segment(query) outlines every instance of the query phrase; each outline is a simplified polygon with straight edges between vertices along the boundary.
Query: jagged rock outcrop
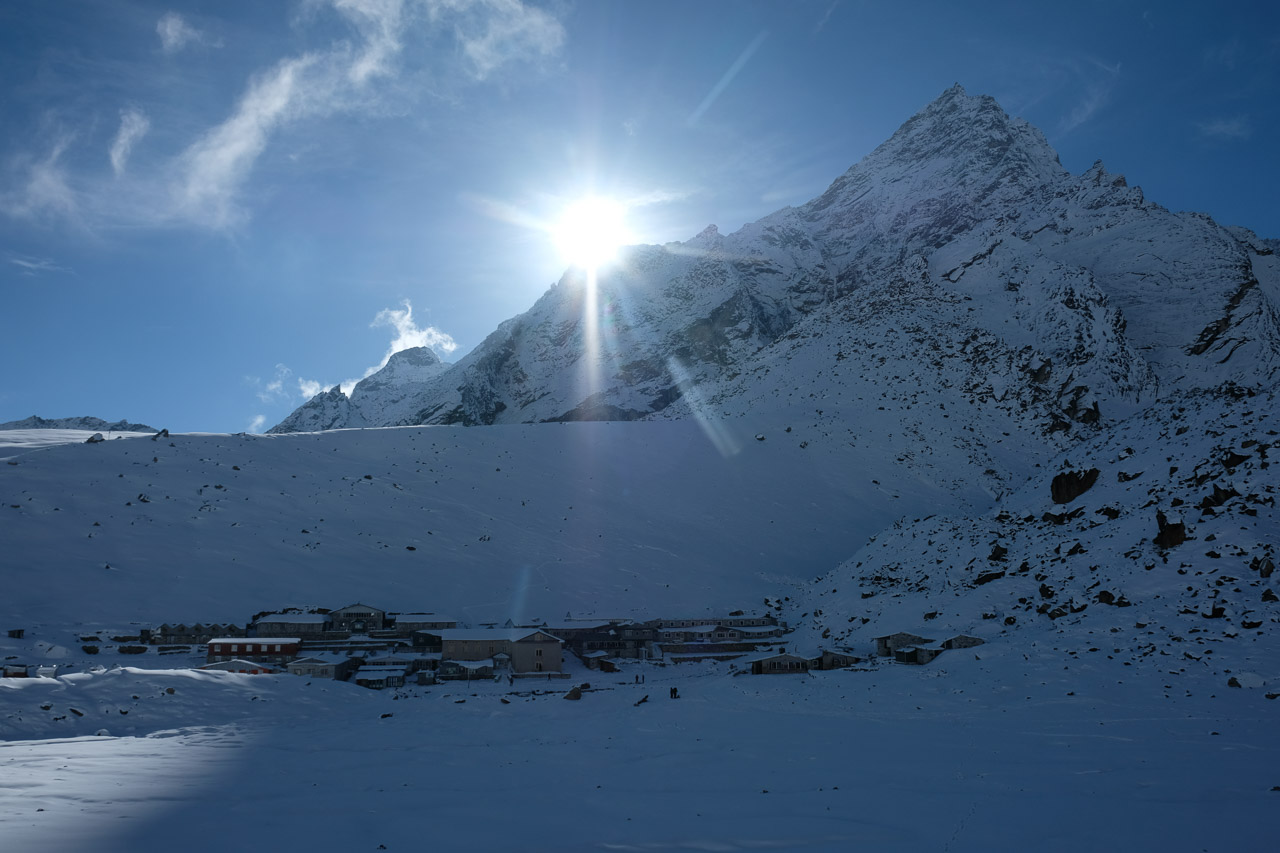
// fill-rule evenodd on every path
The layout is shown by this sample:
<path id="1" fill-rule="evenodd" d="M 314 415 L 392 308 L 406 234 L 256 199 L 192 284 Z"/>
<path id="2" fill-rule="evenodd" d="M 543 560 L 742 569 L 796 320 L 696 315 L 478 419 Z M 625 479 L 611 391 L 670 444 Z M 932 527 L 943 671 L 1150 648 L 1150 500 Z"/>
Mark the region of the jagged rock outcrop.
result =
<path id="1" fill-rule="evenodd" d="M 1091 488 L 1099 476 L 1099 469 L 1091 468 L 1085 471 L 1065 471 L 1055 475 L 1050 485 L 1052 499 L 1054 503 L 1061 504 L 1071 502 Z"/>

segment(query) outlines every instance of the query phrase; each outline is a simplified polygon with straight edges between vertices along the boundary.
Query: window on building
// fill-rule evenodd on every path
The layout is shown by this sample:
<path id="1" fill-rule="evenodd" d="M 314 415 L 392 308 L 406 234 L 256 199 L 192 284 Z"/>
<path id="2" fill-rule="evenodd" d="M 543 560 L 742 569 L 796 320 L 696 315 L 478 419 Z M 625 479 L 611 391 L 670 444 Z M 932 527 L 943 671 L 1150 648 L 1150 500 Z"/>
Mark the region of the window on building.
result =
<path id="1" fill-rule="evenodd" d="M 543 654 L 543 649 L 539 648 L 535 650 L 535 656 L 540 658 Z"/>

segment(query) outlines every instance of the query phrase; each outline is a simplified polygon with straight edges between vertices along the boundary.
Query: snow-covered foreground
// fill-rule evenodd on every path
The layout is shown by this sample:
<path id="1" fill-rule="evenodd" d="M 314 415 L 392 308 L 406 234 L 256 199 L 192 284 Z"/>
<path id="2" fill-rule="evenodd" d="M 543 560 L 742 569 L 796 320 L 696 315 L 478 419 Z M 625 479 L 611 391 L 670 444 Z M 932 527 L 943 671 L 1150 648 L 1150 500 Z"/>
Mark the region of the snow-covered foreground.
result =
<path id="1" fill-rule="evenodd" d="M 1160 671 L 1110 661 L 1064 670 L 1058 657 L 989 646 L 942 658 L 929 668 L 886 665 L 800 676 L 732 676 L 728 664 L 634 665 L 615 675 L 576 670 L 568 681 L 444 685 L 382 693 L 302 678 L 120 668 L 66 678 L 0 681 L 0 834 L 8 851 L 289 850 L 1068 850 L 1273 850 L 1280 759 L 1274 704 L 1257 691 L 1215 689 L 1207 682 L 1170 689 Z M 577 703 L 561 698 L 570 684 L 592 683 Z"/>

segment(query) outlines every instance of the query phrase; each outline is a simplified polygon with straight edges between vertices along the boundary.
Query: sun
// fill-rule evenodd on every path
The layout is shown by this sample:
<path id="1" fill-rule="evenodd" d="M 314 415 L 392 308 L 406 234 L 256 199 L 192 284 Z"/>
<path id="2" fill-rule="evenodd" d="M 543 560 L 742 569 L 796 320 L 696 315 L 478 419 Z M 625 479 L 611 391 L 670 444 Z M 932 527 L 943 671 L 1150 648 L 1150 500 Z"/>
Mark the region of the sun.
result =
<path id="1" fill-rule="evenodd" d="M 625 222 L 626 207 L 621 202 L 605 197 L 586 197 L 569 204 L 551 230 L 552 238 L 566 263 L 592 271 L 616 259 L 619 249 L 632 241 Z"/>

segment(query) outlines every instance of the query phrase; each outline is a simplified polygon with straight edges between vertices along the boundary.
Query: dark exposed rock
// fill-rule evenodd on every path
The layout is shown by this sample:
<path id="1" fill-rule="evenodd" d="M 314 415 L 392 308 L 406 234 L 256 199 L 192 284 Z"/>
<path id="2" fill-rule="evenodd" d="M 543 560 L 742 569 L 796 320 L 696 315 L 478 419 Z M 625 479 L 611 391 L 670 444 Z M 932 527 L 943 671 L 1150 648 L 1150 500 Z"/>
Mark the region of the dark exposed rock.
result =
<path id="1" fill-rule="evenodd" d="M 1085 509 L 1083 506 L 1069 512 L 1057 514 L 1045 512 L 1040 519 L 1044 522 L 1061 525 L 1080 516 L 1084 513 Z"/>
<path id="2" fill-rule="evenodd" d="M 1203 510 L 1222 505 L 1231 498 L 1240 496 L 1238 492 L 1234 489 L 1223 489 L 1215 483 L 1213 494 L 1204 498 L 1197 507 Z"/>
<path id="3" fill-rule="evenodd" d="M 1096 481 L 1100 473 L 1098 469 L 1092 468 L 1084 472 L 1068 471 L 1060 473 L 1054 477 L 1051 483 L 1051 496 L 1054 503 L 1068 503 L 1090 489 Z"/>
<path id="4" fill-rule="evenodd" d="M 1159 548 L 1166 549 L 1182 544 L 1187 538 L 1185 524 L 1181 522 L 1169 522 L 1163 512 L 1157 510 L 1157 521 L 1159 530 L 1154 540 L 1154 544 Z"/>
<path id="5" fill-rule="evenodd" d="M 1257 557 L 1250 561 L 1250 568 L 1258 572 L 1261 578 L 1269 578 L 1272 574 L 1274 570 L 1274 561 L 1269 557 Z"/>
<path id="6" fill-rule="evenodd" d="M 1003 577 L 1007 574 L 1003 571 L 991 571 L 979 574 L 973 581 L 974 586 L 983 585 Z"/>
<path id="7" fill-rule="evenodd" d="M 1229 471 L 1237 467 L 1242 463 L 1248 460 L 1248 456 L 1238 454 L 1230 451 L 1222 460 L 1223 466 Z"/>

